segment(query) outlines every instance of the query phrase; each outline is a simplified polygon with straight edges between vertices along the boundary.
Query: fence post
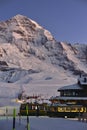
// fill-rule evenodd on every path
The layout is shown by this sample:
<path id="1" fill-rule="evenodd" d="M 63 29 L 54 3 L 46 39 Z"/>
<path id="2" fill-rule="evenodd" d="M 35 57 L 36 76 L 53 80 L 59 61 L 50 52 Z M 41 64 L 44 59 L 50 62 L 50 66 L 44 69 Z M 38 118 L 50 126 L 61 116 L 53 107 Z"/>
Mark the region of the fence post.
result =
<path id="1" fill-rule="evenodd" d="M 16 109 L 14 107 L 13 112 L 13 130 L 15 130 L 15 121 L 16 113 Z"/>
<path id="2" fill-rule="evenodd" d="M 29 118 L 28 113 L 28 105 L 27 103 L 26 107 L 27 119 L 27 130 L 30 130 Z"/>
<path id="3" fill-rule="evenodd" d="M 6 118 L 8 121 L 8 108 L 6 106 Z"/>
<path id="4" fill-rule="evenodd" d="M 18 113 L 19 119 L 19 126 L 21 123 L 21 115 L 22 114 Z"/>

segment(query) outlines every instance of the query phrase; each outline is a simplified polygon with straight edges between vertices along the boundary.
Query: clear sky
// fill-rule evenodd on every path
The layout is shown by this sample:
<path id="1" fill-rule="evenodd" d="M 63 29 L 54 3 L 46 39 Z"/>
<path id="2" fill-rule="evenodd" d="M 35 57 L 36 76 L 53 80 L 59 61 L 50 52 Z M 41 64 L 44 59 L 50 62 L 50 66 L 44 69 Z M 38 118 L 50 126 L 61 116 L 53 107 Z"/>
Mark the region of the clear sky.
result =
<path id="1" fill-rule="evenodd" d="M 6 20 L 18 14 L 24 15 L 34 20 L 39 23 L 39 24 L 45 28 L 50 31 L 57 41 L 63 41 L 73 43 L 87 43 L 87 0 L 0 0 L 0 21 Z"/>

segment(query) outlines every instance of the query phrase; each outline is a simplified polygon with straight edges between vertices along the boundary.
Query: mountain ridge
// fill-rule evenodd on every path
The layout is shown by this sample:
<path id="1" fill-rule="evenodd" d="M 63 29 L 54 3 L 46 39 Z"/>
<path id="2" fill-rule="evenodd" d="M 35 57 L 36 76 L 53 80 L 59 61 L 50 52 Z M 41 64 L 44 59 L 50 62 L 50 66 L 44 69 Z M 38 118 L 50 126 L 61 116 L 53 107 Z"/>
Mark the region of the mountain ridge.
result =
<path id="1" fill-rule="evenodd" d="M 0 80 L 1 86 L 7 85 L 9 87 L 8 88 L 12 86 L 10 85 L 16 86 L 13 88 L 16 88 L 15 93 L 19 93 L 17 92 L 21 90 L 19 89 L 25 89 L 26 93 L 32 94 L 35 93 L 45 93 L 49 95 L 50 96 L 54 94 L 55 95 L 58 88 L 56 87 L 60 87 L 64 84 L 71 84 L 72 82 L 76 82 L 76 79 L 80 73 L 87 73 L 87 64 L 86 66 L 87 60 L 87 45 L 85 44 L 72 44 L 63 42 L 59 42 L 55 40 L 51 33 L 47 30 L 34 21 L 30 19 L 25 16 L 20 15 L 16 15 L 10 19 L 3 22 L 0 22 Z M 12 96 L 7 92 L 8 95 Z M 54 86 L 52 89 L 52 85 Z M 40 92 L 37 91 L 40 90 Z"/>
<path id="2" fill-rule="evenodd" d="M 25 16 L 20 15 L 16 15 L 9 20 L 0 23 L 0 60 L 3 61 L 5 60 L 9 67 L 12 65 L 22 69 L 30 69 L 35 68 L 34 64 L 34 63 L 35 63 L 37 67 L 36 68 L 38 68 L 37 64 L 40 63 L 44 64 L 43 63 L 51 65 L 55 68 L 60 67 L 64 68 L 63 69 L 72 71 L 77 70 L 78 72 L 77 74 L 81 71 L 85 72 L 81 65 L 79 66 L 78 62 L 82 62 L 80 63 L 83 64 L 82 60 L 84 56 L 84 62 L 85 64 L 87 59 L 86 55 L 86 51 L 87 47 L 84 43 L 84 45 L 76 44 L 73 45 L 73 44 L 61 42 L 57 42 L 49 31 L 46 30 L 37 23 L 34 21 L 30 19 Z M 20 58 L 24 58 L 26 65 L 23 64 L 23 62 Z M 39 67 L 40 69 L 41 71 L 41 67 Z M 29 67 L 28 65 L 26 64 L 29 64 Z M 34 65 L 30 65 L 31 64 L 33 64 Z M 28 61 L 30 60 L 31 62 Z M 3 25 L 4 23 L 4 27 Z"/>

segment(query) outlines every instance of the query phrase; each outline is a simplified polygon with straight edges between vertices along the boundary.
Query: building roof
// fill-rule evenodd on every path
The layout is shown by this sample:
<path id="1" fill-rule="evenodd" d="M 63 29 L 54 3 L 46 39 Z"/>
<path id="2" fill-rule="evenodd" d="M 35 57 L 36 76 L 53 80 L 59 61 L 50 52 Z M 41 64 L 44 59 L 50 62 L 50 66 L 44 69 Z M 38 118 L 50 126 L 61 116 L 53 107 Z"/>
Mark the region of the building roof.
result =
<path id="1" fill-rule="evenodd" d="M 62 103 L 64 104 L 58 103 L 52 103 L 54 104 L 50 104 L 50 106 L 57 106 L 61 107 L 59 106 L 64 107 L 68 106 L 70 105 L 69 104 L 68 104 Z M 76 106 L 83 106 L 81 105 L 77 104 L 79 105 L 75 104 L 70 104 L 71 105 Z"/>
<path id="2" fill-rule="evenodd" d="M 73 84 L 71 85 L 65 86 L 58 89 L 58 91 L 65 90 L 82 90 L 82 88 L 77 84 Z"/>
<path id="3" fill-rule="evenodd" d="M 61 96 L 57 96 L 52 98 L 51 96 L 51 99 L 64 100 L 87 100 L 87 97 L 69 97 Z"/>

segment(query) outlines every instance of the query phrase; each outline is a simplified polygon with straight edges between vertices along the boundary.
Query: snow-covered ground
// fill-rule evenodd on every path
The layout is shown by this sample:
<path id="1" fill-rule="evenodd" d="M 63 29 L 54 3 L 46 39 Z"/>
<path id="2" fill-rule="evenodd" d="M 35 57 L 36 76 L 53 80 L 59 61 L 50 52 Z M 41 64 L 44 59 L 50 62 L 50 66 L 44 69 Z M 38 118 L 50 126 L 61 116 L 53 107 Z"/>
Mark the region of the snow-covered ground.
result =
<path id="1" fill-rule="evenodd" d="M 56 118 L 42 117 L 31 117 L 29 118 L 30 126 L 30 130 L 87 130 L 87 123 L 85 122 L 80 122 L 77 120 L 72 120 L 60 118 Z M 4 117 L 0 117 L 0 130 L 12 130 L 13 124 L 13 120 L 12 118 L 8 118 L 8 121 L 5 116 L 5 119 Z M 25 116 L 24 119 L 22 116 L 21 123 L 19 123 L 19 119 L 17 117 L 16 119 L 16 123 L 15 130 L 27 130 L 26 125 L 27 125 L 27 121 Z"/>
<path id="2" fill-rule="evenodd" d="M 41 99 L 48 99 L 52 96 L 58 96 L 59 94 L 57 90 L 58 90 L 58 88 L 65 86 L 63 85 L 68 85 L 73 83 L 74 81 L 75 83 L 75 79 L 71 77 L 67 78 L 65 75 L 61 77 L 61 76 L 59 77 L 58 75 L 58 78 L 56 72 L 53 79 L 53 75 L 50 74 L 50 77 L 52 77 L 52 79 L 49 79 L 45 80 L 45 78 L 49 78 L 47 74 L 47 77 L 46 74 L 42 76 L 43 75 L 37 74 L 33 74 L 31 75 L 34 80 L 31 81 L 27 84 L 26 84 L 22 82 L 27 82 L 27 78 L 28 78 L 27 76 L 25 80 L 25 77 L 24 79 L 22 78 L 21 82 L 16 83 L 12 83 L 8 84 L 9 83 L 0 82 L 0 106 L 9 106 L 7 105 L 11 106 L 18 105 L 18 102 L 17 104 L 16 100 L 18 97 L 18 92 L 19 94 L 22 90 L 24 91 L 26 95 L 31 96 L 36 95 L 40 95 L 41 97 Z"/>

